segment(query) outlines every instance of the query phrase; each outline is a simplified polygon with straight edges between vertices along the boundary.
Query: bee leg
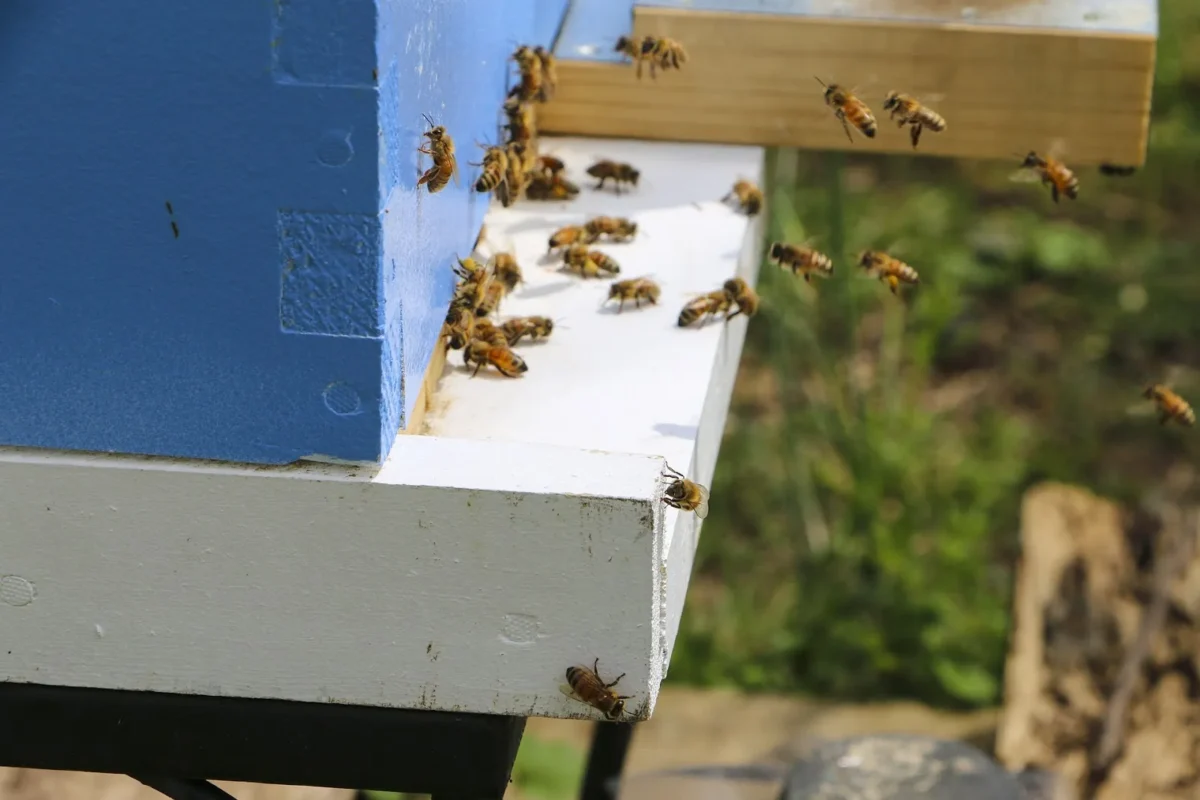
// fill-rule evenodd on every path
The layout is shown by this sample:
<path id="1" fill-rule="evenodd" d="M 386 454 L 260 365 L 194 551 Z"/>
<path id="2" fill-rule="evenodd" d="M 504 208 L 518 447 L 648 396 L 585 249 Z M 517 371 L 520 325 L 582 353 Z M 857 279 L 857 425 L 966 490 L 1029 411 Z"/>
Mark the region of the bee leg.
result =
<path id="1" fill-rule="evenodd" d="M 849 141 L 853 142 L 853 138 L 851 134 L 850 126 L 845 119 L 843 115 L 839 117 L 841 121 L 846 134 Z"/>
<path id="2" fill-rule="evenodd" d="M 472 373 L 471 378 L 475 377 L 482 368 L 485 362 L 481 361 L 477 363 L 474 371 Z"/>
<path id="3" fill-rule="evenodd" d="M 810 274 L 806 272 L 806 273 L 803 274 L 803 279 L 804 279 L 806 283 L 811 283 Z"/>
<path id="4" fill-rule="evenodd" d="M 635 297 L 634 299 L 635 305 L 635 309 L 640 309 L 640 297 Z"/>
<path id="5" fill-rule="evenodd" d="M 1054 202 L 1057 203 L 1059 202 L 1059 194 L 1058 187 L 1052 183 L 1051 186 L 1051 195 Z"/>
<path id="6" fill-rule="evenodd" d="M 910 135 L 914 151 L 917 147 L 922 130 L 922 126 L 919 124 L 914 124 L 910 130 Z"/>
<path id="7" fill-rule="evenodd" d="M 1160 413 L 1159 418 L 1159 425 L 1165 425 L 1170 419 L 1170 414 L 1163 412 L 1165 413 Z"/>
<path id="8" fill-rule="evenodd" d="M 625 676 L 624 672 L 613 681 L 605 684 L 605 688 L 610 688 L 618 684 L 621 679 Z M 629 699 L 620 697 L 617 699 Z"/>

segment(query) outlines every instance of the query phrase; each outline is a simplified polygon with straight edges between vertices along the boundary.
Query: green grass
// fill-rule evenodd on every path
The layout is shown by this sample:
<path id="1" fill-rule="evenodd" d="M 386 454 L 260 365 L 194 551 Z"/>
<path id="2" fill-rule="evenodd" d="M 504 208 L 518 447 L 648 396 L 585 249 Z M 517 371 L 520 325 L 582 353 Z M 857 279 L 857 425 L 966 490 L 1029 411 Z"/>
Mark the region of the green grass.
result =
<path id="1" fill-rule="evenodd" d="M 1133 178 L 1107 178 L 1081 168 L 1082 198 L 1056 207 L 1040 187 L 1009 183 L 1012 164 L 955 163 L 936 159 L 774 152 L 769 162 L 770 237 L 814 243 L 835 258 L 835 277 L 811 287 L 768 264 L 759 283 L 764 307 L 751 326 L 689 599 L 671 672 L 672 681 L 809 692 L 833 698 L 909 697 L 944 706 L 979 706 L 997 702 L 1007 637 L 1020 496 L 1030 484 L 1047 479 L 1076 482 L 1134 504 L 1174 465 L 1196 464 L 1200 446 L 1176 429 L 1160 429 L 1138 404 L 1141 386 L 1163 378 L 1200 401 L 1200 227 L 1200 5 L 1183 0 L 1164 0 L 1149 163 Z M 900 301 L 853 268 L 854 254 L 866 247 L 888 249 L 921 270 L 922 285 Z"/>

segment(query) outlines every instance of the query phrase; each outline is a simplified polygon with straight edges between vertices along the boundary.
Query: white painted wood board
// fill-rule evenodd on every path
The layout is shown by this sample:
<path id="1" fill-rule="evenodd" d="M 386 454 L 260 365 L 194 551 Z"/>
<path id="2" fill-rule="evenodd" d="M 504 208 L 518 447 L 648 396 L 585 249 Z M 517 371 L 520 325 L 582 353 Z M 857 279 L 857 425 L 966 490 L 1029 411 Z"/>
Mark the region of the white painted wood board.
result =
<path id="1" fill-rule="evenodd" d="M 0 681 L 540 716 L 595 718 L 598 714 L 558 692 L 566 666 L 600 657 L 601 672 L 610 679 L 622 671 L 631 713 L 650 715 L 677 630 L 699 530 L 696 517 L 663 506 L 660 477 L 664 461 L 710 484 L 745 328 L 743 320 L 682 332 L 673 322 L 688 293 L 713 289 L 735 272 L 754 278 L 761 244 L 758 226 L 716 202 L 738 176 L 760 179 L 762 151 L 757 148 L 567 140 L 544 145 L 571 163 L 576 180 L 592 154 L 633 162 L 643 170 L 642 185 L 627 198 L 585 191 L 572 206 L 528 203 L 488 215 L 488 241 L 515 245 L 529 282 L 502 306 L 501 313 L 545 313 L 563 321 L 547 343 L 522 348 L 531 368 L 522 380 L 446 374 L 427 420 L 433 435 L 401 435 L 382 467 L 302 463 L 283 468 L 19 449 L 0 449 Z M 608 285 L 544 271 L 536 264 L 550 229 L 598 212 L 636 217 L 642 229 L 636 243 L 606 247 L 628 276 L 652 272 L 664 285 L 661 307 L 613 315 L 597 311 Z"/>

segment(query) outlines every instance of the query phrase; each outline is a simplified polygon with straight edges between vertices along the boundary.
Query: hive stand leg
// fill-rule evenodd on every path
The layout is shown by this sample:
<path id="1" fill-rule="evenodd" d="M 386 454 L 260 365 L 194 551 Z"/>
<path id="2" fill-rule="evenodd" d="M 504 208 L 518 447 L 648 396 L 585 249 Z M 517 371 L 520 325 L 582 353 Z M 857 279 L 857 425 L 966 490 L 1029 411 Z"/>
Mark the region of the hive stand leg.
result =
<path id="1" fill-rule="evenodd" d="M 634 727 L 633 723 L 596 723 L 580 796 L 581 800 L 611 800 L 617 795 L 612 788 L 620 777 L 633 735 Z"/>

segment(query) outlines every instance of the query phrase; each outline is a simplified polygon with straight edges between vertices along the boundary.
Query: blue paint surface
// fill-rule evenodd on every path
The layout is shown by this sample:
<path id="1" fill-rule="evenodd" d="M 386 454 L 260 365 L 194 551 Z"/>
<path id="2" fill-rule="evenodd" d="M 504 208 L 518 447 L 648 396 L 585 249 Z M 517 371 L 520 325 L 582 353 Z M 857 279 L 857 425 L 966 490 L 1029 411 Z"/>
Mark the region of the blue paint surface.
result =
<path id="1" fill-rule="evenodd" d="M 992 18 L 986 17 L 987 5 L 983 3 L 976 13 L 949 20 L 943 15 L 929 13 L 920 7 L 912 8 L 902 0 L 895 0 L 895 13 L 866 15 L 855 12 L 853 0 L 575 0 L 557 44 L 556 54 L 562 59 L 608 62 L 620 62 L 621 56 L 612 51 L 617 37 L 630 34 L 635 7 L 679 9 L 685 11 L 754 13 L 830 18 L 942 23 L 946 22 L 1008 25 L 1019 27 L 1057 28 L 1084 31 L 1157 35 L 1157 0 L 1055 0 L 1051 3 L 998 9 Z"/>
<path id="2" fill-rule="evenodd" d="M 0 303 L 0 444 L 278 463 L 315 455 L 370 461 L 381 459 L 414 401 L 451 289 L 453 256 L 471 248 L 487 203 L 469 190 L 473 139 L 494 139 L 512 44 L 520 40 L 546 44 L 556 25 L 537 18 L 563 0 L 341 0 L 208 0 L 204 3 L 78 2 L 71 0 L 6 0 L 0 4 L 0 102 L 6 113 L 0 132 L 0 235 L 5 254 Z M 462 181 L 433 196 L 415 189 L 422 110 L 447 125 L 459 144 Z"/>

